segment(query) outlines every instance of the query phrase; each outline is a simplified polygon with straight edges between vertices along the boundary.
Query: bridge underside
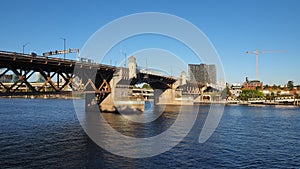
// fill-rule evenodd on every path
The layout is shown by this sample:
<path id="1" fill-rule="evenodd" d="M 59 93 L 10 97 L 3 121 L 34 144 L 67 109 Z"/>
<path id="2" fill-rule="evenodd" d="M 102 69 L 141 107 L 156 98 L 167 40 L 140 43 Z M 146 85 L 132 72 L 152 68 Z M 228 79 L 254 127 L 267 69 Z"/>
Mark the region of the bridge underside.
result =
<path id="1" fill-rule="evenodd" d="M 66 88 L 71 85 L 71 81 L 74 76 L 72 72 L 73 68 L 73 62 L 55 62 L 46 58 L 41 60 L 33 57 L 3 57 L 2 55 L 1 59 L 0 66 L 4 71 L 0 74 L 0 78 L 11 72 L 14 74 L 14 79 L 9 83 L 4 83 L 0 82 L 1 91 L 0 95 L 4 96 L 13 95 L 27 95 L 50 94 L 66 94 L 71 92 L 67 91 L 66 92 Z M 39 86 L 35 86 L 30 80 L 36 72 L 40 74 L 44 82 Z M 54 77 L 61 77 L 65 81 L 60 83 L 59 78 L 55 83 L 53 80 Z M 25 90 L 21 88 L 27 88 Z M 47 90 L 44 89 L 47 88 Z"/>
<path id="2" fill-rule="evenodd" d="M 75 86 L 77 87 L 72 90 L 79 91 L 82 93 L 88 94 L 90 98 L 85 101 L 90 102 L 95 99 L 98 105 L 99 104 L 112 92 L 112 88 L 110 84 L 110 82 L 112 79 L 114 75 L 114 73 L 116 69 L 111 67 L 102 66 L 97 68 L 89 69 L 81 70 L 83 69 L 75 69 L 73 73 L 77 76 L 81 77 L 81 81 Z"/>
<path id="3" fill-rule="evenodd" d="M 175 78 L 162 76 L 155 75 L 151 74 L 139 73 L 136 78 L 132 80 L 131 84 L 143 83 L 147 83 L 154 89 L 159 89 L 164 90 L 172 88 L 172 84 L 174 84 L 177 80 Z"/>

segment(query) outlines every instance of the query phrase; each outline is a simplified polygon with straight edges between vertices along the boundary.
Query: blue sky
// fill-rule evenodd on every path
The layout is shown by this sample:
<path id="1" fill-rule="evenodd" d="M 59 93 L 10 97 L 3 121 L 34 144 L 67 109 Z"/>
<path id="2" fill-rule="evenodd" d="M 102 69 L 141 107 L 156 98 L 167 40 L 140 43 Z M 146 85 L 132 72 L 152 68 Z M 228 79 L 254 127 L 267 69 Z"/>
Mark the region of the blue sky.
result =
<path id="1" fill-rule="evenodd" d="M 286 50 L 286 53 L 280 53 L 262 54 L 259 58 L 259 79 L 268 84 L 285 84 L 289 80 L 293 80 L 296 84 L 300 83 L 299 69 L 300 57 L 300 1 L 294 0 L 227 0 L 222 1 L 218 0 L 196 1 L 161 0 L 95 1 L 75 1 L 67 0 L 63 1 L 55 0 L 48 1 L 44 0 L 2 0 L 0 15 L 1 20 L 0 35 L 0 50 L 17 51 L 22 53 L 22 45 L 29 43 L 25 48 L 25 52 L 35 51 L 40 54 L 44 52 L 63 48 L 63 41 L 61 37 L 67 38 L 67 48 L 82 48 L 88 39 L 100 28 L 106 24 L 120 17 L 131 14 L 142 12 L 160 12 L 172 14 L 187 20 L 192 23 L 205 33 L 217 50 L 222 61 L 227 82 L 231 83 L 244 81 L 245 77 L 248 76 L 250 80 L 255 78 L 255 56 L 245 54 L 246 51 L 253 51 L 257 48 L 261 50 Z M 134 53 L 135 48 L 130 45 L 140 45 L 140 41 L 135 44 L 133 43 L 123 44 L 123 51 L 130 53 Z M 75 56 L 71 55 L 67 57 L 75 60 Z M 175 49 L 174 53 L 182 54 Z M 194 63 L 196 61 L 192 60 L 190 62 Z M 150 43 L 147 47 L 151 47 Z"/>

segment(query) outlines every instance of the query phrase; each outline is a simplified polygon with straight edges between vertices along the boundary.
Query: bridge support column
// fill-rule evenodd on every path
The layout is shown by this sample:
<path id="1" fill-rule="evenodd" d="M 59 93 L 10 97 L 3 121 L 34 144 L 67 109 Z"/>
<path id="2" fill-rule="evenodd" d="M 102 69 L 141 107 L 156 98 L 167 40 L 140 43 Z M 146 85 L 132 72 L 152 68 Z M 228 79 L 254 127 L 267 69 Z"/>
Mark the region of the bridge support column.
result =
<path id="1" fill-rule="evenodd" d="M 158 89 L 154 89 L 154 104 L 157 105 L 158 105 L 160 100 L 160 96 L 162 95 L 163 91 L 163 90 Z"/>
<path id="2" fill-rule="evenodd" d="M 154 103 L 157 105 L 163 105 L 174 104 L 175 98 L 175 89 L 167 89 L 163 90 L 159 89 L 155 89 L 154 92 Z"/>
<path id="3" fill-rule="evenodd" d="M 100 103 L 99 107 L 101 111 L 109 112 L 113 112 L 116 111 L 114 104 L 113 98 L 113 94 L 111 93 Z M 113 93 L 113 90 L 112 91 Z"/>
<path id="4" fill-rule="evenodd" d="M 123 78 L 120 76 L 114 76 L 109 83 L 110 87 L 111 87 L 111 91 L 108 95 L 99 105 L 100 110 L 103 111 L 111 112 L 115 112 L 116 110 L 114 102 L 115 94 L 115 90 L 117 83 Z"/>
<path id="5" fill-rule="evenodd" d="M 166 89 L 154 89 L 154 103 L 157 105 L 178 105 L 182 104 L 177 101 L 176 100 L 176 90 L 179 85 L 180 82 L 178 81 L 177 81 L 174 83 L 169 85 L 170 88 Z"/>

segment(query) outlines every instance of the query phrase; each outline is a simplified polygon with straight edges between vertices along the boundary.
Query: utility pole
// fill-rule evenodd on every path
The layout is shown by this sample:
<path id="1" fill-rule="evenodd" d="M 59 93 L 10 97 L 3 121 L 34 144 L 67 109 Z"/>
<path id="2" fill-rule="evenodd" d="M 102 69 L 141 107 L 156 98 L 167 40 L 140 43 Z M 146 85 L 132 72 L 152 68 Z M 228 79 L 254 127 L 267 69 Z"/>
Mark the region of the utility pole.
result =
<path id="1" fill-rule="evenodd" d="M 125 59 L 125 63 L 124 64 L 126 69 L 126 61 L 127 63 L 126 57 L 126 53 L 124 53 Z"/>
<path id="2" fill-rule="evenodd" d="M 123 52 L 122 46 L 122 42 L 120 45 L 120 67 L 122 67 L 122 63 L 123 55 L 124 53 L 124 60 L 125 58 L 124 63 L 124 67 L 128 66 L 127 65 L 126 61 L 127 63 L 127 57 L 126 52 Z"/>
<path id="3" fill-rule="evenodd" d="M 122 47 L 122 43 L 121 41 L 120 48 L 120 67 L 122 67 L 122 52 L 123 54 Z"/>
<path id="4" fill-rule="evenodd" d="M 25 43 L 27 44 L 23 44 L 22 47 L 23 50 L 22 51 L 23 56 L 24 54 L 25 47 L 30 43 Z"/>
<path id="5" fill-rule="evenodd" d="M 146 57 L 146 73 L 148 73 L 148 69 L 147 71 L 148 67 L 147 56 Z"/>
<path id="6" fill-rule="evenodd" d="M 64 42 L 64 61 L 66 57 L 66 38 L 61 38 Z"/>

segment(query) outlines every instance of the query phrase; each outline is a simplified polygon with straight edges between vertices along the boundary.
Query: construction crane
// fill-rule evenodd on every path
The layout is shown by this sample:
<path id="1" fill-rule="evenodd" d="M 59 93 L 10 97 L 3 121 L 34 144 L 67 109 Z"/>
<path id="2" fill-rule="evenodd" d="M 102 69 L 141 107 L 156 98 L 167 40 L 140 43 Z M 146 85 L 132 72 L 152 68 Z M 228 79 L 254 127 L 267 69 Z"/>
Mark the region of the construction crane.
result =
<path id="1" fill-rule="evenodd" d="M 57 50 L 43 53 L 43 56 L 46 57 L 53 55 L 65 54 L 72 53 L 79 53 L 79 49 L 73 48 L 69 48 L 71 49 L 63 50 Z"/>
<path id="2" fill-rule="evenodd" d="M 287 52 L 284 50 L 260 50 L 256 49 L 256 51 L 247 51 L 246 54 L 255 54 L 256 56 L 256 80 L 258 80 L 258 58 L 259 54 L 270 53 L 278 53 Z"/>

